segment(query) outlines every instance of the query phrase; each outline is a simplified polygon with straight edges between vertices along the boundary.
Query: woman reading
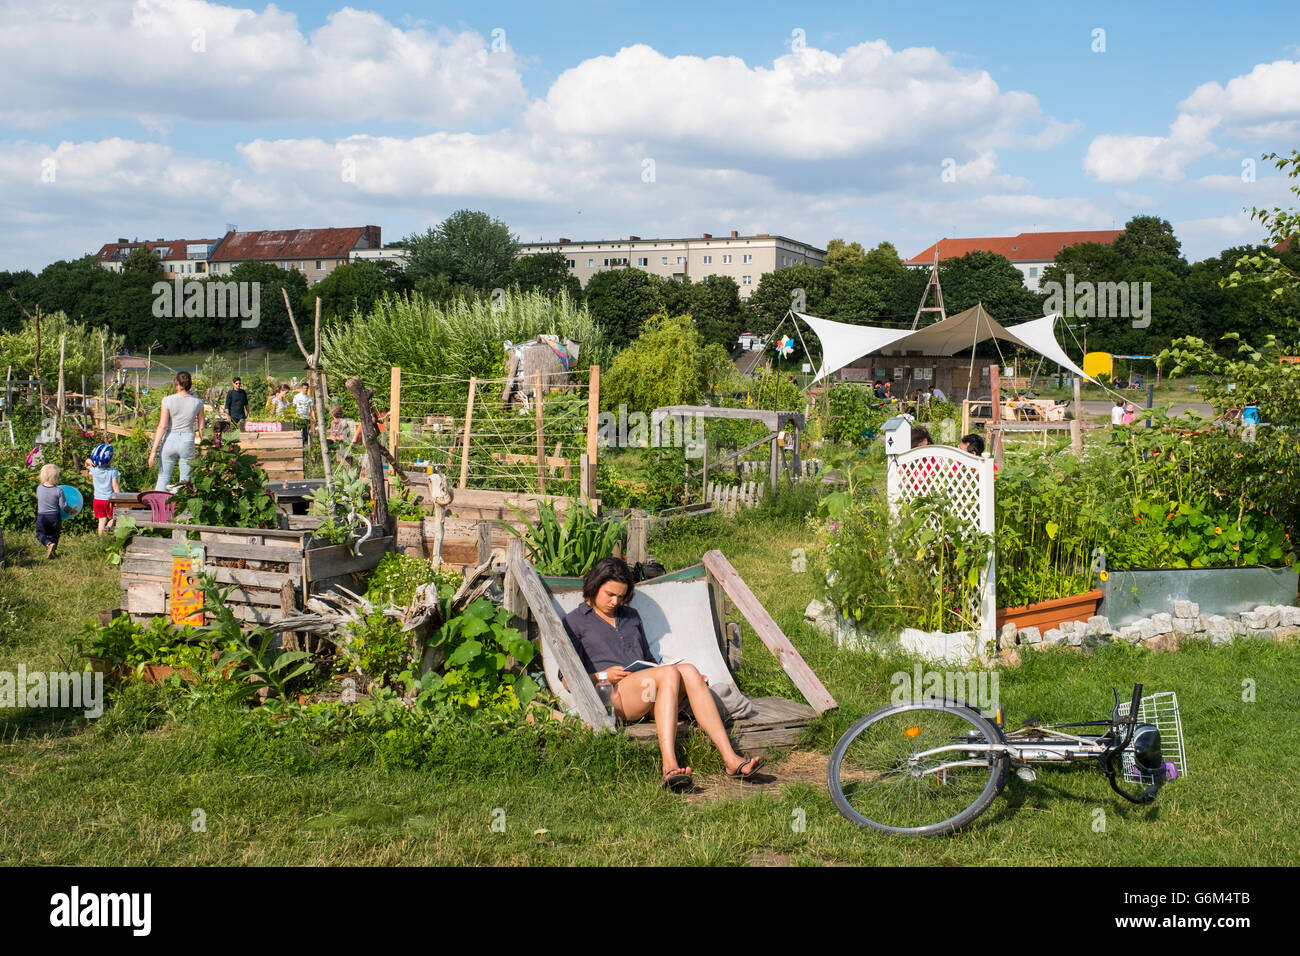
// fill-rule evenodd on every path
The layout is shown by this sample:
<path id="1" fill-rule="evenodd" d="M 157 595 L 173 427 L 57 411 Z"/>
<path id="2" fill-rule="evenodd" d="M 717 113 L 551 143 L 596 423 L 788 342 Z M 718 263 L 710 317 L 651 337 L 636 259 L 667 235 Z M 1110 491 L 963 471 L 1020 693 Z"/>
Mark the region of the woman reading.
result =
<path id="1" fill-rule="evenodd" d="M 590 679 L 598 685 L 603 678 L 614 686 L 612 698 L 615 718 L 629 723 L 653 714 L 661 754 L 664 784 L 675 791 L 689 789 L 694 782 L 690 766 L 680 767 L 675 752 L 678 712 L 684 700 L 688 701 L 696 720 L 722 756 L 728 777 L 750 779 L 764 763 L 760 757 L 747 758 L 734 751 L 706 679 L 693 664 L 683 662 L 630 671 L 626 669 L 638 661 L 653 661 L 639 613 L 629 605 L 635 588 L 632 572 L 622 559 L 611 557 L 598 560 L 583 579 L 584 602 L 564 617 L 564 627 Z"/>

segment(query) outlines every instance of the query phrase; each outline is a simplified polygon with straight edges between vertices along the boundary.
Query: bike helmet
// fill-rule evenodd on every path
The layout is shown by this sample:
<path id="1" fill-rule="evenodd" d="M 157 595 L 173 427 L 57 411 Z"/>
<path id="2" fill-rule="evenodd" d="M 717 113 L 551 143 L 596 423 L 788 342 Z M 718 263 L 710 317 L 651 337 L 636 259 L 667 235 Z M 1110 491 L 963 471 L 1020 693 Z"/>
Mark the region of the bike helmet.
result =
<path id="1" fill-rule="evenodd" d="M 1137 725 L 1132 741 L 1132 749 L 1135 767 L 1146 775 L 1159 776 L 1163 774 L 1163 764 L 1160 733 L 1154 725 L 1144 723 Z"/>
<path id="2" fill-rule="evenodd" d="M 103 468 L 108 466 L 112 459 L 114 450 L 112 444 L 102 443 L 95 447 L 91 453 L 90 458 L 92 465 L 98 468 Z"/>

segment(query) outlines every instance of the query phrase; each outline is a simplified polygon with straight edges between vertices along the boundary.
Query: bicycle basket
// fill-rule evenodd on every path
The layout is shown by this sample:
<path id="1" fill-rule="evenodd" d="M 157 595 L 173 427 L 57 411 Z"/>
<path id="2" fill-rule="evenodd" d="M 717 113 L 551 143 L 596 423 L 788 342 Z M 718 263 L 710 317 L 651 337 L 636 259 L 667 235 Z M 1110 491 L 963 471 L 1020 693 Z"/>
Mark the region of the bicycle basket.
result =
<path id="1" fill-rule="evenodd" d="M 1138 722 L 1153 724 L 1159 730 L 1163 762 L 1176 766 L 1178 778 L 1186 775 L 1187 767 L 1178 701 L 1175 692 L 1163 692 L 1141 698 L 1139 705 Z M 1124 780 L 1140 783 L 1146 787 L 1155 783 L 1155 779 L 1137 767 L 1131 745 L 1122 754 Z M 1127 716 L 1129 711 L 1129 703 L 1120 703 L 1118 714 L 1122 717 Z"/>

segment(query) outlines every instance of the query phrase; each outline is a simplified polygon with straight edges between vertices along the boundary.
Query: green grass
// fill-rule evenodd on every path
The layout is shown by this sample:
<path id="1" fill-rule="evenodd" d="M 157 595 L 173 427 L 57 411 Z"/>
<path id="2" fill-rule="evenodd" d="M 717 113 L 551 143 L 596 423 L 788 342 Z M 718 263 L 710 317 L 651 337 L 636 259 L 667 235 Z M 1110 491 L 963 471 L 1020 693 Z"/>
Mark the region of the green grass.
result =
<path id="1" fill-rule="evenodd" d="M 196 351 L 185 353 L 154 353 L 152 359 L 154 364 L 153 377 L 155 382 L 169 380 L 174 372 L 182 370 L 193 372 L 205 363 L 212 353 L 208 351 Z M 248 351 L 221 351 L 217 354 L 230 363 L 235 373 L 247 376 L 262 373 L 267 366 L 267 353 L 264 348 Z M 295 376 L 301 378 L 306 376 L 305 364 L 300 352 L 292 351 L 269 353 L 270 374 L 277 380 L 287 381 Z"/>
<path id="2" fill-rule="evenodd" d="M 1190 775 L 1168 786 L 1150 808 L 1125 805 L 1093 767 L 1044 768 L 1033 785 L 1011 777 L 1004 794 L 977 823 L 951 837 L 925 841 L 891 838 L 851 827 L 834 809 L 822 780 L 802 778 L 770 793 L 746 794 L 739 783 L 724 786 L 731 798 L 688 802 L 659 788 L 657 753 L 618 737 L 595 737 L 577 728 L 543 742 L 529 734 L 438 740 L 439 752 L 422 770 L 382 764 L 378 736 L 346 749 L 314 748 L 257 736 L 247 715 L 217 707 L 192 711 L 154 687 L 134 685 L 96 722 L 21 711 L 0 715 L 0 856 L 13 864 L 679 864 L 734 865 L 769 857 L 796 864 L 1277 865 L 1293 861 L 1300 843 L 1300 756 L 1294 747 L 1294 688 L 1300 681 L 1300 645 L 1256 642 L 1224 647 L 1197 645 L 1163 656 L 1118 646 L 1090 656 L 1051 651 L 1001 673 L 999 696 L 1011 727 L 1033 714 L 1050 721 L 1108 716 L 1112 686 L 1177 691 L 1182 706 Z M 802 749 L 824 756 L 852 721 L 889 701 L 892 673 L 911 670 L 911 660 L 843 650 L 802 622 L 803 608 L 818 591 L 812 535 L 796 521 L 751 516 L 730 522 L 695 519 L 651 540 L 651 548 L 670 568 L 690 564 L 714 546 L 726 553 L 841 705 L 814 724 Z M 29 536 L 10 534 L 9 545 L 20 552 L 0 574 L 0 598 L 18 607 L 24 626 L 0 638 L 0 670 L 56 666 L 82 621 L 117 601 L 117 578 L 92 538 L 64 538 L 63 557 L 46 563 Z M 798 694 L 765 648 L 746 628 L 740 686 L 750 694 Z M 700 774 L 720 772 L 718 756 L 699 738 L 690 739 L 686 756 Z M 791 572 L 791 550 L 809 548 L 806 573 Z M 1244 680 L 1254 682 L 1255 703 L 1242 701 Z"/>

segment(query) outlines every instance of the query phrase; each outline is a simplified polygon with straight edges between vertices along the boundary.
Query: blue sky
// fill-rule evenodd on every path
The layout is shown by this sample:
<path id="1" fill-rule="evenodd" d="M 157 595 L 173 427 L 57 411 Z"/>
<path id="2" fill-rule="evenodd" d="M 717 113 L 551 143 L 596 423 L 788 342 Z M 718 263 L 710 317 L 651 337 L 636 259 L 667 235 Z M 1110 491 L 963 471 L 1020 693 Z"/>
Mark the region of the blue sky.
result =
<path id="1" fill-rule="evenodd" d="M 869 245 L 888 240 L 909 257 L 940 237 L 1119 227 L 1138 212 L 1170 219 L 1192 260 L 1261 237 L 1243 210 L 1296 202 L 1259 154 L 1300 147 L 1300 13 L 1287 4 L 1090 4 L 1085 8 L 1011 5 L 593 3 L 411 5 L 393 2 L 239 7 L 193 0 L 102 0 L 97 3 L 0 3 L 0 210 L 9 226 L 0 237 L 0 269 L 33 268 L 95 250 L 116 237 L 216 238 L 229 222 L 246 229 L 377 223 L 389 241 L 434 223 L 459 207 L 481 208 L 507 221 L 525 241 L 773 231 L 822 246 L 836 235 Z"/>

